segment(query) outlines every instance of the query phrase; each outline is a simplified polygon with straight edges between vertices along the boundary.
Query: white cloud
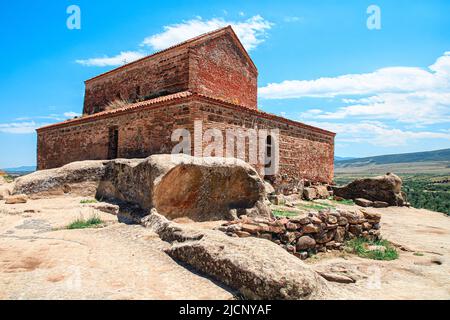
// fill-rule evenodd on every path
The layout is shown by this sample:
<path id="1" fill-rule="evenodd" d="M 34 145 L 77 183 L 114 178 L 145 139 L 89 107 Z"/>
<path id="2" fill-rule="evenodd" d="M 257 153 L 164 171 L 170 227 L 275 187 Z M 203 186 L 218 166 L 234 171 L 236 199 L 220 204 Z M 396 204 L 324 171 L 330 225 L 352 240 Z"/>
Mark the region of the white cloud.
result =
<path id="1" fill-rule="evenodd" d="M 267 30 L 271 29 L 273 23 L 269 22 L 259 15 L 257 15 L 243 21 L 228 21 L 223 18 L 215 18 L 208 20 L 204 20 L 200 17 L 180 23 L 164 26 L 164 31 L 146 38 L 141 42 L 141 47 L 146 46 L 154 50 L 162 50 L 179 43 L 202 34 L 230 25 L 231 25 L 245 48 L 250 51 L 263 42 L 267 35 Z M 124 51 L 117 55 L 111 57 L 107 56 L 76 60 L 75 62 L 84 66 L 94 66 L 98 67 L 113 66 L 118 66 L 135 61 L 146 56 L 147 52 L 139 51 Z M 228 13 L 224 12 L 225 16 Z"/>
<path id="2" fill-rule="evenodd" d="M 81 114 L 79 113 L 75 113 L 77 112 L 69 111 L 71 112 L 67 112 L 63 113 L 64 117 L 68 118 L 72 118 L 81 116 Z"/>
<path id="3" fill-rule="evenodd" d="M 414 67 L 397 67 L 383 68 L 371 73 L 342 75 L 334 78 L 320 78 L 316 80 L 295 80 L 267 85 L 259 90 L 260 96 L 267 99 L 301 98 L 305 97 L 326 98 L 333 98 L 344 96 L 341 100 L 345 105 L 332 112 L 309 110 L 301 114 L 303 118 L 332 119 L 343 119 L 349 117 L 359 117 L 365 119 L 390 119 L 410 123 L 429 124 L 450 122 L 450 51 L 440 57 L 426 70 Z M 358 99 L 353 96 L 364 96 Z"/>
<path id="4" fill-rule="evenodd" d="M 284 21 L 288 23 L 297 22 L 302 20 L 302 18 L 295 16 L 288 16 L 284 18 Z"/>
<path id="5" fill-rule="evenodd" d="M 379 121 L 364 121 L 356 123 L 337 123 L 329 122 L 307 121 L 308 124 L 326 129 L 337 133 L 337 141 L 340 143 L 366 143 L 374 146 L 383 147 L 392 147 L 410 144 L 418 140 L 437 139 L 450 140 L 450 132 L 415 131 L 408 130 L 404 130 L 397 128 L 393 128 Z"/>
<path id="6" fill-rule="evenodd" d="M 311 97 L 322 98 L 346 95 L 365 95 L 383 92 L 410 92 L 420 90 L 443 90 L 449 86 L 448 79 L 449 72 L 445 77 L 440 77 L 435 73 L 413 67 L 390 67 L 388 68 L 383 68 L 371 73 L 342 75 L 334 78 L 321 78 L 314 80 L 286 80 L 280 83 L 271 83 L 259 90 L 260 96 L 267 99 L 281 99 Z M 445 57 L 450 59 L 450 55 Z"/>
<path id="7" fill-rule="evenodd" d="M 107 56 L 96 58 L 82 59 L 76 60 L 76 63 L 86 66 L 97 66 L 101 67 L 108 66 L 118 66 L 135 61 L 146 56 L 145 52 L 137 51 L 124 51 L 117 55 L 112 57 L 107 57 Z"/>
<path id="8" fill-rule="evenodd" d="M 46 124 L 38 123 L 34 121 L 29 121 L 27 122 L 19 122 L 3 124 L 0 124 L 0 132 L 2 133 L 19 134 L 25 134 L 34 133 L 36 129 Z"/>
<path id="9" fill-rule="evenodd" d="M 344 99 L 346 103 L 351 103 L 351 105 L 338 108 L 336 111 L 330 112 L 314 109 L 301 113 L 301 117 L 306 119 L 310 118 L 321 119 L 343 119 L 351 117 L 357 117 L 365 119 L 390 119 L 405 123 L 412 123 L 424 125 L 450 122 L 450 93 L 426 91 L 420 91 L 411 93 L 381 93 L 375 96 L 361 99 Z"/>
<path id="10" fill-rule="evenodd" d="M 0 133 L 19 134 L 29 134 L 34 133 L 36 129 L 51 124 L 50 122 L 42 122 L 38 120 L 50 120 L 53 122 L 58 122 L 63 121 L 69 118 L 73 118 L 75 116 L 79 116 L 80 114 L 73 112 L 66 112 L 61 115 L 57 114 L 53 114 L 42 116 L 27 117 L 15 118 L 14 122 L 6 123 L 0 123 Z"/>
<path id="11" fill-rule="evenodd" d="M 248 50 L 252 50 L 262 43 L 267 35 L 267 30 L 271 29 L 273 24 L 259 15 L 256 15 L 244 21 L 228 21 L 222 18 L 215 18 L 208 20 L 204 20 L 200 17 L 180 23 L 164 26 L 164 31 L 160 33 L 145 38 L 141 45 L 150 47 L 155 50 L 161 50 L 199 35 L 205 33 L 230 25 L 231 25 L 244 46 Z"/>

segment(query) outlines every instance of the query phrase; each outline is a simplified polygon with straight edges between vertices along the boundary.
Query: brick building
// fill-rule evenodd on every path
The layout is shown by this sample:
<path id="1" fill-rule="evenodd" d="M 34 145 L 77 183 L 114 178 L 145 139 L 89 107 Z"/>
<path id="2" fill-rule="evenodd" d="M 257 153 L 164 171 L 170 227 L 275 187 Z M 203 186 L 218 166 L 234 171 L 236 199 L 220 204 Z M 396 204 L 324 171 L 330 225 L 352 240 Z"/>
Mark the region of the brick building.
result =
<path id="1" fill-rule="evenodd" d="M 194 120 L 202 120 L 203 129 L 216 128 L 223 130 L 230 128 L 252 128 L 279 129 L 279 174 L 271 179 L 279 186 L 293 186 L 302 179 L 330 183 L 333 177 L 334 133 L 260 111 L 257 106 L 257 69 L 230 26 L 197 37 L 97 76 L 86 81 L 83 116 L 37 129 L 38 136 L 37 169 L 55 168 L 74 161 L 118 158 L 140 158 L 159 153 L 170 153 L 175 143 L 171 141 L 172 132 L 178 128 L 194 129 Z M 110 103 L 117 101 L 127 101 L 126 105 L 112 108 Z"/>

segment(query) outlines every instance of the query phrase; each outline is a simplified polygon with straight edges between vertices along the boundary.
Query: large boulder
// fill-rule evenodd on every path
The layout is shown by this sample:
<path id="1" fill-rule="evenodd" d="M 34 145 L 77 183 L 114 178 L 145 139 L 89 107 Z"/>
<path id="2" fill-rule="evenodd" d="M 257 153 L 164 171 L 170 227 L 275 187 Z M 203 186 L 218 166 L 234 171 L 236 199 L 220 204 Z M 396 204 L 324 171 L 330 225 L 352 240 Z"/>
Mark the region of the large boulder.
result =
<path id="1" fill-rule="evenodd" d="M 101 183 L 97 195 L 106 198 L 110 197 L 139 204 L 144 209 L 156 208 L 159 213 L 171 219 L 182 217 L 188 217 L 196 221 L 219 220 L 231 218 L 230 211 L 236 209 L 243 214 L 270 216 L 270 211 L 265 202 L 266 196 L 264 182 L 250 165 L 243 161 L 232 158 L 209 157 L 199 158 L 180 154 L 176 155 L 154 155 L 136 164 L 135 160 L 118 160 L 108 163 L 108 178 Z"/>
<path id="2" fill-rule="evenodd" d="M 392 206 L 400 206 L 405 205 L 406 201 L 401 191 L 402 181 L 397 175 L 390 173 L 372 178 L 358 179 L 342 187 L 333 187 L 334 195 L 340 197 L 347 199 L 355 199 L 362 198 L 371 201 L 379 201 L 387 203 Z"/>
<path id="3" fill-rule="evenodd" d="M 237 238 L 229 237 L 219 231 L 209 230 L 189 230 L 187 227 L 170 222 L 153 210 L 152 214 L 144 219 L 143 223 L 157 233 L 163 240 L 173 243 L 166 251 L 170 256 L 191 266 L 202 273 L 210 276 L 232 288 L 239 291 L 246 299 L 312 299 L 323 298 L 328 292 L 327 284 L 318 274 L 302 261 L 272 242 L 256 238 Z"/>
<path id="4" fill-rule="evenodd" d="M 99 198 L 118 200 L 137 204 L 144 210 L 155 208 L 162 214 L 171 219 L 182 217 L 188 217 L 196 221 L 219 220 L 228 219 L 234 216 L 233 212 L 255 216 L 270 216 L 270 211 L 265 202 L 266 198 L 264 182 L 250 165 L 243 161 L 232 158 L 198 158 L 180 154 L 175 155 L 154 155 L 144 159 L 120 159 L 105 161 L 91 161 L 75 162 L 57 169 L 39 171 L 18 179 L 14 190 L 15 194 L 20 193 L 27 194 L 33 197 L 67 193 L 79 196 L 95 196 Z"/>
<path id="5" fill-rule="evenodd" d="M 95 196 L 98 187 L 101 180 L 105 178 L 106 172 L 106 165 L 110 161 L 81 161 L 68 164 L 60 168 L 37 171 L 28 175 L 19 178 L 15 180 L 15 184 L 13 194 L 26 194 L 33 198 L 49 196 L 55 195 L 70 194 L 89 197 Z"/>

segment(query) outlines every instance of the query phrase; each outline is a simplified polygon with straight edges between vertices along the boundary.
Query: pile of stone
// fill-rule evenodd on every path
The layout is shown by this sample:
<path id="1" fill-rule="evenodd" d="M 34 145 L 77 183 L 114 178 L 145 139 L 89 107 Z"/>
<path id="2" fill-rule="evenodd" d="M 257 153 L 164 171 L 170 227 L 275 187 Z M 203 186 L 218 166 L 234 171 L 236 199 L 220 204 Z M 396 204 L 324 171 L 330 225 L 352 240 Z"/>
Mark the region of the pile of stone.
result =
<path id="1" fill-rule="evenodd" d="M 270 219 L 264 218 L 250 218 L 246 216 L 241 216 L 239 220 L 230 221 L 222 225 L 219 229 L 232 237 L 256 237 L 266 239 L 274 242 L 301 259 L 305 259 L 312 253 L 343 249 L 345 241 L 357 237 L 361 237 L 371 240 L 376 240 L 380 238 L 380 225 L 381 215 L 377 213 L 371 213 L 364 210 L 349 211 L 337 209 L 338 210 L 325 210 L 317 212 L 311 212 L 304 216 L 288 218 L 287 217 Z"/>

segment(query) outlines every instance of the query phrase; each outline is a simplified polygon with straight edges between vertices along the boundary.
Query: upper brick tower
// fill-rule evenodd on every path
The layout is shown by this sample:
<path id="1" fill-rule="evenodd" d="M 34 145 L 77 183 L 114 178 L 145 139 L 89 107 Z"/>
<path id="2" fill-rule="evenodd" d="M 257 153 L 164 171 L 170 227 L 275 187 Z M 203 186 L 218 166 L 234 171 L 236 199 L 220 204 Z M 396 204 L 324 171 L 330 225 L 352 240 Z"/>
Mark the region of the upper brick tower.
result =
<path id="1" fill-rule="evenodd" d="M 103 111 L 109 103 L 115 100 L 125 100 L 131 103 L 183 91 L 189 91 L 206 95 L 257 110 L 257 79 L 258 73 L 256 67 L 231 27 L 227 27 L 202 35 L 110 71 L 86 81 L 84 105 L 83 114 L 92 114 Z"/>

